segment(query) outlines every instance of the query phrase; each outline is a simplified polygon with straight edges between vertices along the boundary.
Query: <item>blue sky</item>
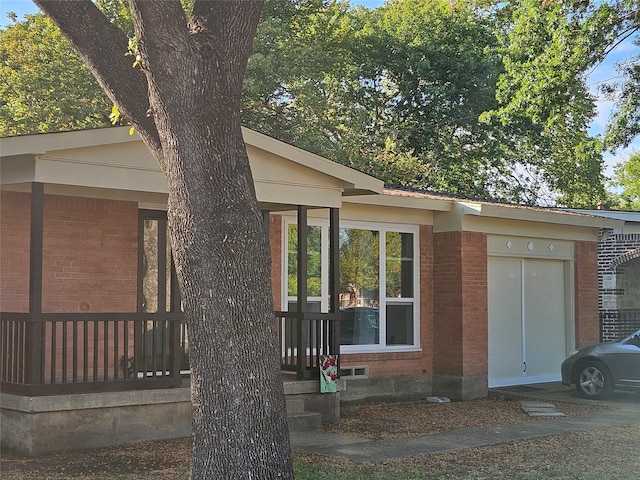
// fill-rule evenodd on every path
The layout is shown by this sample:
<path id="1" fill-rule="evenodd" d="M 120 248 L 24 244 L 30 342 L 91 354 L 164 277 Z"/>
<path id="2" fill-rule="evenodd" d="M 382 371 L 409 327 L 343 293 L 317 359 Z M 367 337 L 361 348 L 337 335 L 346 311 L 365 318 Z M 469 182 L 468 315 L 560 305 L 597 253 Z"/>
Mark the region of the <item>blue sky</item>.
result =
<path id="1" fill-rule="evenodd" d="M 604 81 L 613 79 L 617 74 L 614 67 L 615 63 L 621 59 L 628 57 L 633 49 L 637 49 L 629 39 L 623 43 L 590 75 L 588 83 L 595 95 L 598 84 Z M 6 17 L 7 12 L 15 12 L 20 19 L 25 13 L 34 13 L 39 10 L 31 0 L 1 0 L 0 5 L 0 22 L 3 27 L 11 21 Z M 612 107 L 612 103 L 601 98 L 597 101 L 598 114 L 591 126 L 590 132 L 595 135 L 602 133 Z M 627 150 L 618 150 L 615 156 L 611 154 L 605 154 L 605 175 L 609 177 L 612 173 L 612 166 L 619 161 L 626 160 L 631 152 L 640 150 L 640 138 L 637 138 Z M 385 0 L 352 0 L 351 4 L 359 4 L 373 9 L 383 4 Z"/>

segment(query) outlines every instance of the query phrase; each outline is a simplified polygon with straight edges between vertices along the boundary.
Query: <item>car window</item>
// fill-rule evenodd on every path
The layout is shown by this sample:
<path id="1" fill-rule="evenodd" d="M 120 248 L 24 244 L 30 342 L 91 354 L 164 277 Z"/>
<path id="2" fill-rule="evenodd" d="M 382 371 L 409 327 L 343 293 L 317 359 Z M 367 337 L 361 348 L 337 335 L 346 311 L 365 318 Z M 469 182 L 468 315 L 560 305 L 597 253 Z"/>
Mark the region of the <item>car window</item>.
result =
<path id="1" fill-rule="evenodd" d="M 640 348 L 640 335 L 637 334 L 635 335 L 625 342 L 625 344 L 630 345 L 635 345 L 635 346 Z"/>

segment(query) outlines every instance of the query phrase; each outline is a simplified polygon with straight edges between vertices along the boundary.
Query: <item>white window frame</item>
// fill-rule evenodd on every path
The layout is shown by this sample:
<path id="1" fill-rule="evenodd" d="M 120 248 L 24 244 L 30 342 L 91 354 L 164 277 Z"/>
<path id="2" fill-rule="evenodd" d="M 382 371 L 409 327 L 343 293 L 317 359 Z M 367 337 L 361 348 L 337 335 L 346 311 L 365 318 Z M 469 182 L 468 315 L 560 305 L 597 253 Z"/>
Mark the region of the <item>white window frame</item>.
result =
<path id="1" fill-rule="evenodd" d="M 341 220 L 339 228 L 371 230 L 379 232 L 379 277 L 380 281 L 379 316 L 380 323 L 379 338 L 379 344 L 359 345 L 341 345 L 340 349 L 343 354 L 356 353 L 413 352 L 421 351 L 420 340 L 420 237 L 419 226 L 415 225 L 383 223 L 376 223 L 348 220 Z M 414 296 L 397 298 L 386 297 L 386 232 L 408 233 L 413 234 L 413 287 Z M 409 304 L 413 306 L 413 345 L 386 345 L 386 310 L 387 304 L 405 305 Z M 327 219 L 308 218 L 308 226 L 321 227 L 321 297 L 308 297 L 309 302 L 321 302 L 321 312 L 328 312 L 329 284 L 328 270 L 329 258 L 329 223 Z M 289 302 L 297 301 L 297 296 L 288 296 L 288 231 L 289 225 L 296 225 L 298 220 L 294 217 L 283 217 L 282 256 L 282 278 L 283 306 L 288 309 Z"/>

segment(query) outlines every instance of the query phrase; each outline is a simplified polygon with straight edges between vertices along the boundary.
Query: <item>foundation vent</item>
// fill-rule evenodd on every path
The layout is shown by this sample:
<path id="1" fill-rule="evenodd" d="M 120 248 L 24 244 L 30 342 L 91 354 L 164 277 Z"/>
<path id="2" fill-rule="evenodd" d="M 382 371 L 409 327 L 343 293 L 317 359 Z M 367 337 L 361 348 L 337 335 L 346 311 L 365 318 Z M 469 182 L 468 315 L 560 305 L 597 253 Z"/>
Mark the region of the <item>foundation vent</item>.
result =
<path id="1" fill-rule="evenodd" d="M 368 378 L 368 374 L 369 368 L 367 365 L 358 366 L 340 367 L 340 377 L 348 379 L 363 378 Z"/>

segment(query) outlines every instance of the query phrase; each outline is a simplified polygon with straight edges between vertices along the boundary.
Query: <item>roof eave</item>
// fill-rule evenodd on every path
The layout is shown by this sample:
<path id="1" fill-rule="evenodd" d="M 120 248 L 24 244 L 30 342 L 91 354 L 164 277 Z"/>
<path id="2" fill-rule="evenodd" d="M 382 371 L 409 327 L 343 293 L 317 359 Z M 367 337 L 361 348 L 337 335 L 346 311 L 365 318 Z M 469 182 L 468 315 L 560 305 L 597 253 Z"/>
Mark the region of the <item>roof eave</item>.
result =
<path id="1" fill-rule="evenodd" d="M 475 202 L 458 202 L 462 207 L 462 211 L 463 215 L 476 215 L 484 217 L 496 218 L 553 224 L 592 228 L 621 228 L 625 225 L 623 221 L 578 213 L 570 213 L 566 211 L 558 210 L 549 210 L 526 207 L 491 205 Z"/>

